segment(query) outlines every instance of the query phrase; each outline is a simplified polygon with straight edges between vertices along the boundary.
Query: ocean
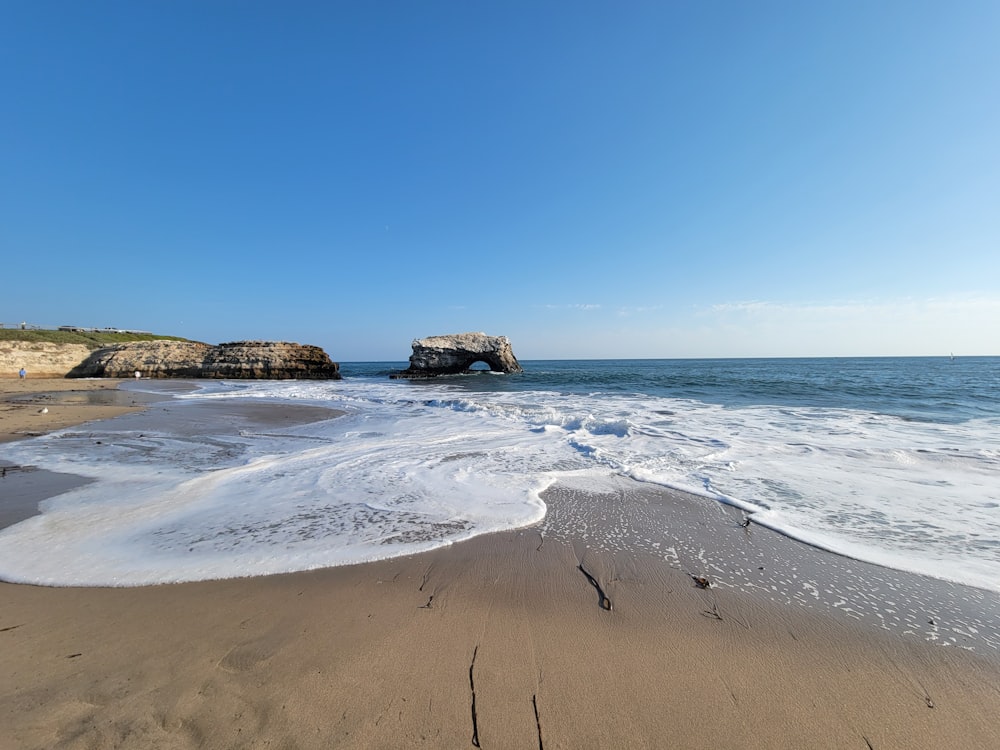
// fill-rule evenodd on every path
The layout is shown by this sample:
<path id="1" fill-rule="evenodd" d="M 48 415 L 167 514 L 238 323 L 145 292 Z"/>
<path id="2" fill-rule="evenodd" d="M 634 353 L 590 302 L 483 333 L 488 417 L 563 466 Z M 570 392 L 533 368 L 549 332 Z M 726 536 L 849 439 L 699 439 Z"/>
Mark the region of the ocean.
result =
<path id="1" fill-rule="evenodd" d="M 342 381 L 208 381 L 138 414 L 0 446 L 0 460 L 90 477 L 95 481 L 42 503 L 42 513 L 0 532 L 0 579 L 48 585 L 137 585 L 278 573 L 360 562 L 418 552 L 481 534 L 540 523 L 546 514 L 542 492 L 558 483 L 580 488 L 618 478 L 685 491 L 741 509 L 751 521 L 817 547 L 880 565 L 1000 592 L 1000 357 L 937 358 L 525 361 L 523 375 L 474 374 L 414 382 L 387 378 L 407 363 L 341 363 Z M 345 412 L 334 419 L 274 428 L 162 429 L 176 422 L 158 417 L 235 399 L 254 404 L 325 406 Z M 163 381 L 137 381 L 129 389 L 160 390 Z"/>

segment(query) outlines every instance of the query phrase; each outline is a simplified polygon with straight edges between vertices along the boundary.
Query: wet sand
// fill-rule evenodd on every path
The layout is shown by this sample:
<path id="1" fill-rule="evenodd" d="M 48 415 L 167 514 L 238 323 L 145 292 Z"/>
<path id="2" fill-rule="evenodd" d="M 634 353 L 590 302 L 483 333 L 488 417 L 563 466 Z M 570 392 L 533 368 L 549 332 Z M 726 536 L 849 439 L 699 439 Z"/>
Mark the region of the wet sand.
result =
<path id="1" fill-rule="evenodd" d="M 0 443 L 46 433 L 54 430 L 95 420 L 106 419 L 143 408 L 148 401 L 145 395 L 119 390 L 122 380 L 113 379 L 13 378 L 0 378 Z"/>
<path id="2" fill-rule="evenodd" d="M 150 395 L 118 390 L 122 381 L 113 379 L 13 378 L 0 378 L 0 444 L 98 420 L 106 419 L 141 410 L 154 400 Z M 86 483 L 86 479 L 72 475 L 19 466 L 4 461 L 0 449 L 0 529 L 34 515 L 40 501 Z"/>
<path id="3" fill-rule="evenodd" d="M 0 748 L 270 747 L 321 748 L 477 747 L 486 748 L 920 748 L 1000 746 L 1000 659 L 997 653 L 997 595 L 858 563 L 807 547 L 753 524 L 743 529 L 740 513 L 714 503 L 627 482 L 553 488 L 546 495 L 550 513 L 537 527 L 486 536 L 429 553 L 363 565 L 278 576 L 127 589 L 60 589 L 0 584 Z M 230 405 L 205 419 L 236 419 Z M 155 407 L 127 419 L 157 420 Z"/>
<path id="4" fill-rule="evenodd" d="M 164 430 L 179 436 L 206 434 L 236 434 L 243 430 L 264 431 L 336 417 L 341 411 L 308 405 L 277 405 L 273 403 L 223 399 L 197 404 L 197 408 L 179 408 L 171 399 L 173 395 L 189 391 L 196 387 L 194 381 L 172 380 L 145 381 L 140 385 L 113 379 L 65 379 L 0 380 L 0 443 L 72 427 L 85 430 L 88 424 L 113 418 L 118 429 L 140 431 Z M 87 483 L 86 478 L 6 462 L 0 449 L 0 529 L 36 514 L 39 502 Z"/>

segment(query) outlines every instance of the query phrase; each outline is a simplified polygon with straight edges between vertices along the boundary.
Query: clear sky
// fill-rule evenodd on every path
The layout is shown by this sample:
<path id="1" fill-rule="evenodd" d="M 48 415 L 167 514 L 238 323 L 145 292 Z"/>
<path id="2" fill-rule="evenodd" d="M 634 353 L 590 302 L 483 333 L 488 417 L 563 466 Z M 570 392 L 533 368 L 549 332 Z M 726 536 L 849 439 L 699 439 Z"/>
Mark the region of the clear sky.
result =
<path id="1" fill-rule="evenodd" d="M 319 344 L 338 361 L 405 360 L 415 337 L 477 330 L 510 336 L 518 358 L 1000 354 L 1000 2 L 902 0 L 618 2 L 272 2 L 193 0 L 0 0 L 0 321 L 138 328 L 215 343 L 252 337 Z"/>

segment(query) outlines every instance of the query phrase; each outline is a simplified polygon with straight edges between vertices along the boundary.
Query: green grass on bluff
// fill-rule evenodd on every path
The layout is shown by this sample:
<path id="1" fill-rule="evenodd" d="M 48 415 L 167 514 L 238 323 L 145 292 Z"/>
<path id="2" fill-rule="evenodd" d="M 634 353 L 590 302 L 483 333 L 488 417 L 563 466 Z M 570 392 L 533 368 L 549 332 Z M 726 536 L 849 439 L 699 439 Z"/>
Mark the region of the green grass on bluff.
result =
<path id="1" fill-rule="evenodd" d="M 181 337 L 139 333 L 87 332 L 77 332 L 53 330 L 38 330 L 0 329 L 0 341 L 30 342 L 43 342 L 59 344 L 82 344 L 92 350 L 118 343 L 137 341 L 163 340 L 182 341 L 189 341 Z"/>

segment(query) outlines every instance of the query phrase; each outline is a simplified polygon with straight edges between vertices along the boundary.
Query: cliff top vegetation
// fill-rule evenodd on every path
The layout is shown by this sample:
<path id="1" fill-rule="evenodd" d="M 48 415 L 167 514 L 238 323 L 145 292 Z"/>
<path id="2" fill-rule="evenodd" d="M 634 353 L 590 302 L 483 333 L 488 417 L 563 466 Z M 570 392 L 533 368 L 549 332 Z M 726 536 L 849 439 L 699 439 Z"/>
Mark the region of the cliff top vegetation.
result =
<path id="1" fill-rule="evenodd" d="M 123 342 L 161 340 L 189 341 L 180 337 L 147 333 L 70 331 L 39 329 L 5 329 L 0 329 L 0 341 L 31 342 L 45 342 L 59 344 L 81 344 L 93 350 L 106 346 Z"/>

